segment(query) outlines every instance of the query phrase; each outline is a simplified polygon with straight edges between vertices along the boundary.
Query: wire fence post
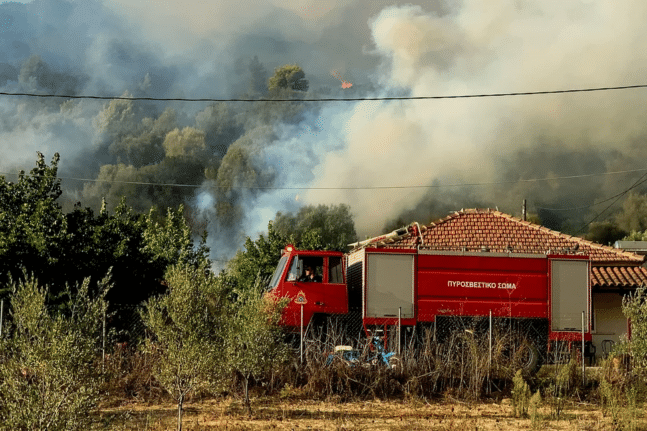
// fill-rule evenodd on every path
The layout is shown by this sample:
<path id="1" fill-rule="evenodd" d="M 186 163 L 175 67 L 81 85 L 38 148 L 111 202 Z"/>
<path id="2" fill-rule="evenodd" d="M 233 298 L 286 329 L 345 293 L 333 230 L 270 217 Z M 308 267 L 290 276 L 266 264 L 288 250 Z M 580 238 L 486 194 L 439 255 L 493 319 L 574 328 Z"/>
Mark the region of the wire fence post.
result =
<path id="1" fill-rule="evenodd" d="M 489 313 L 489 349 L 488 370 L 488 391 L 489 393 L 491 389 L 490 380 L 490 376 L 492 364 L 492 311 L 490 308 Z"/>
<path id="2" fill-rule="evenodd" d="M 490 308 L 489 315 L 489 358 L 488 363 L 490 368 L 492 365 L 492 315 L 492 311 Z"/>
<path id="3" fill-rule="evenodd" d="M 106 311 L 104 306 L 103 314 L 103 318 L 102 337 L 102 372 L 105 372 L 105 354 L 106 334 Z"/>
<path id="4" fill-rule="evenodd" d="M 582 342 L 582 382 L 583 386 L 586 386 L 585 365 L 585 313 L 583 310 L 582 315 L 582 328 L 581 332 L 582 338 L 581 344 Z"/>
<path id="5" fill-rule="evenodd" d="M 0 339 L 2 336 L 3 318 L 3 310 L 4 300 L 0 300 Z"/>
<path id="6" fill-rule="evenodd" d="M 303 304 L 301 304 L 300 327 L 300 361 L 302 365 L 303 363 L 303 348 L 304 340 L 303 309 Z"/>
<path id="7" fill-rule="evenodd" d="M 398 356 L 402 355 L 401 354 L 401 307 L 399 307 L 398 318 L 398 341 L 397 348 Z"/>

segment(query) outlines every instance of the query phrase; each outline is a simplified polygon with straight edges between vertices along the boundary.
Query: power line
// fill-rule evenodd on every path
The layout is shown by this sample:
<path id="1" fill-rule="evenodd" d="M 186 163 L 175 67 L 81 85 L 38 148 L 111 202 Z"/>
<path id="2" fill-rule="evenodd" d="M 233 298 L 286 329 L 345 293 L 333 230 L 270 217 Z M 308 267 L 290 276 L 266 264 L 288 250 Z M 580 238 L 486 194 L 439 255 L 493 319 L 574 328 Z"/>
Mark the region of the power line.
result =
<path id="1" fill-rule="evenodd" d="M 76 95 L 69 94 L 65 95 L 0 92 L 0 96 L 44 98 L 84 99 L 107 100 L 157 101 L 198 102 L 205 102 L 209 103 L 222 102 L 348 102 L 371 101 L 393 101 L 426 100 L 455 99 L 502 97 L 542 95 L 589 92 L 622 90 L 647 88 L 647 84 L 638 84 L 634 85 L 582 88 L 556 90 L 519 92 L 469 94 L 457 95 L 421 96 L 364 97 L 346 98 L 310 98 L 296 99 L 274 98 L 259 98 L 255 99 L 249 98 L 164 98 L 133 96 L 134 97 L 118 96 Z"/>
<path id="2" fill-rule="evenodd" d="M 512 184 L 574 179 L 639 172 L 646 172 L 643 176 L 647 175 L 647 168 L 630 170 L 614 171 L 599 173 L 543 178 L 527 179 L 504 181 L 473 183 L 439 184 L 427 185 L 399 186 L 343 187 L 285 187 L 263 186 L 224 186 L 210 185 L 211 188 L 230 189 L 259 190 L 378 190 L 401 189 L 432 189 L 450 187 L 469 187 L 493 185 Z M 109 180 L 68 177 L 57 177 L 58 179 L 88 182 L 99 182 L 123 184 L 169 187 L 179 187 L 198 188 L 203 187 L 203 184 L 184 184 L 131 181 Z M 8 173 L 0 172 L 0 175 L 6 175 L 19 176 L 19 173 Z M 24 173 L 25 176 L 44 176 Z M 630 189 L 622 193 L 627 193 Z"/>
<path id="3" fill-rule="evenodd" d="M 576 207 L 564 208 L 553 208 L 541 207 L 537 206 L 534 208 L 547 210 L 552 211 L 569 211 L 585 209 L 600 205 L 613 199 L 619 196 L 621 196 L 627 193 L 627 190 L 606 198 L 599 202 L 588 205 Z M 636 186 L 632 186 L 633 189 Z"/>
<path id="4" fill-rule="evenodd" d="M 624 195 L 630 191 L 643 183 L 647 182 L 647 173 L 644 173 L 634 184 L 624 191 L 618 194 L 616 199 L 604 209 L 600 212 L 587 223 L 586 223 L 574 234 L 576 235 L 580 233 L 588 226 L 596 220 L 605 212 L 610 208 Z"/>

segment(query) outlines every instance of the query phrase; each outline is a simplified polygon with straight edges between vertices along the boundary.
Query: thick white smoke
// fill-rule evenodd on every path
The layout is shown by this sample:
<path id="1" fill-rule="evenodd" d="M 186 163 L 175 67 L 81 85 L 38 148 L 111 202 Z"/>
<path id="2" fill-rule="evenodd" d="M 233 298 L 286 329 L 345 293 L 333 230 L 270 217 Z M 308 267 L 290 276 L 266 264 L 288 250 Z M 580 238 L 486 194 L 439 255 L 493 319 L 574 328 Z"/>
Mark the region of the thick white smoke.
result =
<path id="1" fill-rule="evenodd" d="M 507 2 L 497 5 L 487 2 L 467 0 L 461 7 L 444 16 L 428 12 L 418 6 L 394 6 L 382 10 L 370 23 L 375 54 L 383 59 L 381 81 L 384 89 L 403 88 L 412 96 L 426 96 L 533 91 L 645 83 L 641 73 L 647 65 L 646 26 L 647 5 L 642 2 L 631 2 L 621 7 L 612 2 Z M 627 148 L 631 141 L 645 133 L 644 90 L 498 98 L 414 101 L 384 103 L 366 102 L 357 105 L 337 127 L 345 132 L 343 149 L 330 154 L 318 169 L 314 186 L 361 187 L 430 185 L 434 179 L 448 184 L 454 181 L 487 182 L 499 179 L 498 161 L 517 151 L 537 145 L 536 138 L 543 136 L 584 152 L 592 148 L 602 151 Z M 352 205 L 361 235 L 378 233 L 386 220 L 415 205 L 422 195 L 431 192 L 420 189 L 312 192 L 307 193 L 307 202 L 345 202 Z M 544 177 L 553 175 L 550 166 L 545 166 Z"/>

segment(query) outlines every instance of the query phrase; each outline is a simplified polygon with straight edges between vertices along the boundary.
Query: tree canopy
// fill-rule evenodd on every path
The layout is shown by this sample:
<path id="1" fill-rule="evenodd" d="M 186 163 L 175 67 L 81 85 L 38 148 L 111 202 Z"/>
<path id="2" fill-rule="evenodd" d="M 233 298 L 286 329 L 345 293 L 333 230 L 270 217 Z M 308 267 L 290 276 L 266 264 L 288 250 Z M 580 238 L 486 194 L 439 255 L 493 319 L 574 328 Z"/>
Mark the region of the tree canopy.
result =
<path id="1" fill-rule="evenodd" d="M 347 244 L 357 240 L 353 218 L 348 205 L 331 205 L 305 206 L 296 213 L 277 213 L 275 219 L 269 223 L 267 235 L 261 235 L 255 241 L 248 237 L 244 246 L 229 263 L 225 272 L 221 275 L 236 288 L 243 290 L 251 288 L 258 280 L 269 280 L 275 269 L 280 257 L 282 249 L 288 244 L 292 244 L 298 249 L 321 250 L 333 250 L 342 251 L 347 249 Z"/>
<path id="2" fill-rule="evenodd" d="M 60 181 L 57 177 L 59 154 L 54 156 L 49 167 L 39 152 L 36 167 L 28 174 L 21 172 L 16 183 L 6 181 L 5 177 L 0 177 L 0 295 L 10 278 L 21 279 L 25 270 L 38 278 L 39 282 L 49 286 L 49 294 L 54 298 L 64 291 L 66 284 L 73 285 L 89 276 L 95 284 L 112 266 L 114 287 L 109 294 L 109 301 L 120 303 L 137 303 L 165 289 L 160 282 L 168 265 L 180 262 L 195 264 L 207 260 L 208 251 L 204 243 L 205 237 L 197 247 L 183 214 L 183 206 L 168 210 L 166 216 L 159 216 L 153 209 L 147 214 L 137 213 L 122 200 L 111 214 L 104 205 L 97 215 L 89 208 L 84 208 L 78 203 L 70 213 L 64 213 L 57 200 L 61 195 Z"/>
<path id="3" fill-rule="evenodd" d="M 349 205 L 343 204 L 337 205 L 320 205 L 316 206 L 310 205 L 300 208 L 296 214 L 278 212 L 275 218 L 273 228 L 281 235 L 294 244 L 298 244 L 302 248 L 316 250 L 331 250 L 344 251 L 348 249 L 348 244 L 357 241 L 357 235 Z"/>
<path id="4" fill-rule="evenodd" d="M 268 79 L 268 90 L 289 89 L 297 91 L 307 91 L 309 87 L 309 83 L 307 79 L 305 79 L 305 73 L 301 67 L 296 64 L 289 64 L 276 68 L 273 76 Z"/>
<path id="5" fill-rule="evenodd" d="M 227 307 L 226 293 L 205 265 L 194 267 L 183 263 L 169 267 L 165 275 L 165 279 L 169 286 L 168 292 L 164 295 L 149 299 L 142 314 L 143 321 L 154 338 L 147 338 L 147 349 L 159 353 L 160 360 L 155 363 L 154 374 L 161 385 L 177 401 L 178 411 L 178 430 L 182 430 L 181 423 L 183 405 L 186 397 L 196 391 L 209 389 L 226 371 L 223 348 L 225 336 L 223 328 L 227 326 L 225 311 Z"/>

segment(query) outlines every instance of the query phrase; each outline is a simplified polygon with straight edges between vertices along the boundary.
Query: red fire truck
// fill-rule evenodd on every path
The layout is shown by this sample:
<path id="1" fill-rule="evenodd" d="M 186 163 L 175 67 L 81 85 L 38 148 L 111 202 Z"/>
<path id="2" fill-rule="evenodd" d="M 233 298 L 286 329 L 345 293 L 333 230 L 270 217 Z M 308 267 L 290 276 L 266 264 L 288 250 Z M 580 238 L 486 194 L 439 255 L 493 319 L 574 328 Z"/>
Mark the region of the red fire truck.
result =
<path id="1" fill-rule="evenodd" d="M 475 319 L 505 322 L 523 333 L 546 360 L 550 350 L 566 343 L 580 346 L 583 337 L 590 347 L 590 302 L 591 294 L 589 278 L 590 264 L 588 256 L 575 255 L 439 251 L 416 249 L 372 248 L 373 240 L 367 240 L 349 253 L 299 250 L 287 245 L 269 285 L 272 296 L 291 298 L 282 315 L 282 326 L 299 332 L 301 326 L 319 323 L 332 316 L 359 322 L 367 335 L 379 329 L 385 337 L 397 327 L 407 335 L 423 328 L 433 331 L 434 336 L 446 334 L 447 329 Z M 304 281 L 303 274 L 308 266 L 316 273 L 317 281 Z"/>

